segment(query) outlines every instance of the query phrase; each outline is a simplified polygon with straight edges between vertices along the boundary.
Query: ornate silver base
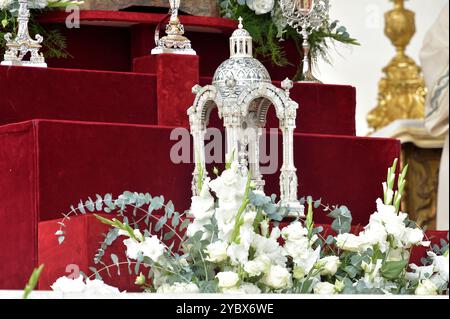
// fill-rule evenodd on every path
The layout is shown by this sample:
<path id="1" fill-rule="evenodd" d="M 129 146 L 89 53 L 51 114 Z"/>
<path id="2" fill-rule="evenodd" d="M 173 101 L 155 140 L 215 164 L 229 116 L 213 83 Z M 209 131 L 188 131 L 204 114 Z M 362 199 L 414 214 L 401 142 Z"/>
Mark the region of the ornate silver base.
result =
<path id="1" fill-rule="evenodd" d="M 32 67 L 43 68 L 47 68 L 47 64 L 45 63 L 36 63 L 28 61 L 21 61 L 17 62 L 9 61 L 4 61 L 0 63 L 3 66 L 17 66 Z"/>
<path id="2" fill-rule="evenodd" d="M 295 202 L 291 202 L 287 203 L 285 202 L 280 202 L 279 205 L 288 209 L 289 209 L 289 212 L 286 217 L 296 217 L 294 218 L 301 217 L 305 217 L 305 206 L 300 204 L 300 202 L 298 201 L 293 201 Z"/>
<path id="3" fill-rule="evenodd" d="M 155 47 L 151 52 L 152 55 L 165 54 L 170 54 L 189 55 L 197 55 L 195 50 L 191 49 L 183 49 L 175 48 L 177 49 L 162 47 Z"/>

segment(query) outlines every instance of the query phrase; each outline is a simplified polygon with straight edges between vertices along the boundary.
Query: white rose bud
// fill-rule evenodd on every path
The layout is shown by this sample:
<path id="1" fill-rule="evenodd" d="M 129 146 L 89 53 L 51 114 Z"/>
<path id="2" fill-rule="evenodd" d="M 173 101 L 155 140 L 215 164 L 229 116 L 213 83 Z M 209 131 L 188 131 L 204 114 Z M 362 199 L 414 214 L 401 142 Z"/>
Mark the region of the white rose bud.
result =
<path id="1" fill-rule="evenodd" d="M 345 234 L 341 234 L 336 237 L 337 245 L 337 246 L 343 250 L 349 251 L 352 252 L 359 252 L 363 243 L 360 237 L 352 234 L 347 233 Z"/>
<path id="2" fill-rule="evenodd" d="M 219 281 L 219 287 L 222 288 L 229 288 L 234 287 L 238 284 L 239 280 L 239 277 L 237 273 L 230 271 L 226 271 L 228 272 L 221 272 L 216 275 L 216 277 Z"/>
<path id="3" fill-rule="evenodd" d="M 208 256 L 206 259 L 211 262 L 218 263 L 225 261 L 228 257 L 227 252 L 228 244 L 222 241 L 217 241 L 208 245 L 205 252 L 206 252 Z"/>
<path id="4" fill-rule="evenodd" d="M 437 288 L 433 282 L 427 279 L 422 281 L 421 281 L 415 291 L 415 294 L 418 295 L 437 295 Z"/>
<path id="5" fill-rule="evenodd" d="M 286 288 L 289 286 L 291 279 L 291 275 L 287 269 L 283 267 L 279 266 L 271 266 L 266 276 L 264 277 L 263 282 L 267 285 L 275 289 L 281 289 Z"/>
<path id="6" fill-rule="evenodd" d="M 327 282 L 320 282 L 314 286 L 314 294 L 325 295 L 333 295 L 337 293 L 335 285 L 332 284 Z"/>
<path id="7" fill-rule="evenodd" d="M 330 275 L 331 276 L 335 275 L 341 263 L 338 256 L 329 256 L 323 258 L 318 261 L 317 266 L 320 270 L 321 268 L 321 272 L 320 274 L 324 276 Z"/>

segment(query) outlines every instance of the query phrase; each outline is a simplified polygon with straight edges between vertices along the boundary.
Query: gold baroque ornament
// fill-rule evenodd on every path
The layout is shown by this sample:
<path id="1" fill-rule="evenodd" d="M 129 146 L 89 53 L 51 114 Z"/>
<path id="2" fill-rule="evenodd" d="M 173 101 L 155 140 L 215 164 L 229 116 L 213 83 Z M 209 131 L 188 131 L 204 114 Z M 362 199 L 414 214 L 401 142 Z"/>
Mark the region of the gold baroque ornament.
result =
<path id="1" fill-rule="evenodd" d="M 415 13 L 404 8 L 404 0 L 392 0 L 394 3 L 394 9 L 386 13 L 385 18 L 385 33 L 395 47 L 397 52 L 395 57 L 391 61 L 388 66 L 383 69 L 385 77 L 381 79 L 379 85 L 378 106 L 370 112 L 367 118 L 369 126 L 375 130 L 381 129 L 392 122 L 398 119 L 420 119 L 424 118 L 426 96 L 427 92 L 424 80 L 421 74 L 421 69 L 410 57 L 406 55 L 405 51 L 416 31 L 415 24 Z"/>

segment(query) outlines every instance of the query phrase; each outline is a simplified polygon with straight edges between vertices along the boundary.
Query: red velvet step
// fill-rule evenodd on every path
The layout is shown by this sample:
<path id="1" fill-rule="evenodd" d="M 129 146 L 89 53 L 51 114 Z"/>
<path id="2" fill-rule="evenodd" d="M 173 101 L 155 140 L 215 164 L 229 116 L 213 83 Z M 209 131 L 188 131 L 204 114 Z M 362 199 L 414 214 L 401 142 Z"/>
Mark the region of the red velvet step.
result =
<path id="1" fill-rule="evenodd" d="M 39 289 L 44 290 L 50 289 L 50 287 L 59 277 L 73 275 L 75 270 L 80 270 L 89 275 L 93 274 L 88 268 L 94 265 L 93 259 L 97 250 L 100 246 L 99 242 L 103 240 L 102 233 L 106 233 L 109 228 L 105 225 L 101 224 L 96 218 L 91 215 L 85 215 L 72 218 L 65 222 L 67 226 L 67 234 L 65 242 L 61 245 L 58 244 L 57 237 L 53 234 L 59 229 L 58 220 L 47 221 L 39 223 L 38 231 L 39 235 L 38 254 L 38 259 L 37 264 L 45 264 L 46 266 L 42 272 L 39 285 Z M 106 283 L 118 287 L 122 290 L 133 291 L 137 291 L 140 289 L 133 284 L 136 276 L 133 274 L 129 276 L 128 265 L 124 264 L 120 268 L 121 277 L 117 276 L 117 267 L 110 267 L 111 278 L 106 271 L 101 272 L 102 277 Z M 125 247 L 120 237 L 109 249 L 103 260 L 108 265 L 114 264 L 110 259 L 110 254 L 113 253 L 119 257 L 119 262 L 126 262 L 125 251 Z M 411 262 L 421 266 L 421 258 L 426 256 L 426 249 L 418 248 L 413 250 L 411 258 Z M 448 232 L 428 232 L 427 235 L 433 243 L 439 244 L 441 239 L 447 240 Z M 324 225 L 324 237 L 332 232 L 329 226 Z M 362 229 L 354 228 L 352 232 L 359 233 Z M 134 273 L 134 264 L 130 267 Z M 97 270 L 103 268 L 101 265 Z"/>
<path id="2" fill-rule="evenodd" d="M 157 58 L 162 61 L 153 75 L 145 74 L 56 69 L 44 69 L 0 66 L 0 90 L 3 94 L 3 103 L 0 109 L 0 125 L 36 119 L 67 120 L 137 124 L 148 124 L 178 126 L 188 126 L 187 108 L 194 102 L 194 96 L 191 91 L 193 85 L 199 82 L 196 58 L 188 57 L 181 58 L 171 55 L 165 55 Z M 307 84 L 296 84 L 292 90 L 292 98 L 300 104 L 297 122 L 297 132 L 340 135 L 355 135 L 355 111 L 356 99 L 355 88 L 347 86 Z M 190 73 L 184 73 L 182 82 L 175 70 L 181 70 L 187 58 L 194 67 L 186 68 Z M 268 121 L 268 127 L 278 127 L 278 121 L 271 111 Z M 200 81 L 203 86 L 211 79 L 206 78 Z"/>
<path id="3" fill-rule="evenodd" d="M 50 59 L 48 62 L 50 67 L 90 69 L 114 71 L 131 71 L 134 58 L 148 55 L 155 46 L 154 35 L 157 24 L 164 18 L 163 14 L 85 10 L 80 13 L 81 28 L 68 29 L 65 25 L 68 13 L 62 12 L 52 12 L 40 17 L 39 22 L 49 28 L 57 28 L 67 39 L 68 46 L 67 50 L 73 57 L 69 59 Z M 200 58 L 200 76 L 212 76 L 215 70 L 223 61 L 229 57 L 229 38 L 231 34 L 237 27 L 237 22 L 229 19 L 212 17 L 188 16 L 180 17 L 186 29 L 186 34 Z M 297 70 L 296 60 L 299 64 L 301 60 L 295 45 L 292 41 L 285 41 L 284 45 L 291 64 L 282 68 L 274 65 L 269 61 L 263 61 L 274 79 L 282 80 L 286 77 L 292 78 Z M 164 25 L 161 29 L 161 36 L 164 31 Z"/>
<path id="4" fill-rule="evenodd" d="M 116 196 L 126 190 L 145 192 L 171 199 L 179 211 L 189 208 L 191 175 L 194 164 L 173 164 L 170 159 L 170 150 L 176 142 L 170 140 L 171 127 L 164 127 L 39 120 L 0 126 L 0 192 L 3 198 L 0 204 L 0 219 L 8 221 L 9 226 L 0 233 L 0 281 L 4 288 L 19 288 L 37 261 L 37 228 L 40 221 L 56 219 L 69 210 L 70 205 L 95 194 L 112 193 Z M 381 182 L 385 180 L 386 169 L 400 153 L 400 143 L 395 140 L 297 134 L 295 138 L 296 162 L 300 183 L 299 194 L 323 198 L 324 203 L 347 205 L 352 211 L 355 225 L 367 223 L 368 217 L 375 209 L 375 199 L 381 196 Z M 265 177 L 269 194 L 278 192 L 278 174 Z M 329 223 L 327 216 L 316 214 L 316 223 Z"/>

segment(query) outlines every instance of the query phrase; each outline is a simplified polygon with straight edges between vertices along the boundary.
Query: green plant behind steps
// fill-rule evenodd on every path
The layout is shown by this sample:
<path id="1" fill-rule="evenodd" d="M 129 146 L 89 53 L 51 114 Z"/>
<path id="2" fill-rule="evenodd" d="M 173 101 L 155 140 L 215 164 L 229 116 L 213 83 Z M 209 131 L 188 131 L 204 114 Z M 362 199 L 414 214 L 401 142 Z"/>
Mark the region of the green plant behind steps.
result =
<path id="1" fill-rule="evenodd" d="M 34 9 L 30 10 L 31 15 L 30 16 L 29 29 L 31 37 L 33 37 L 37 34 L 40 34 L 44 39 L 42 44 L 43 48 L 42 52 L 46 58 L 73 58 L 67 50 L 67 44 L 66 39 L 58 29 L 48 29 L 37 22 L 35 17 L 46 10 L 51 10 L 54 8 L 64 8 L 73 5 L 81 4 L 83 1 L 54 0 L 48 2 L 46 9 Z M 10 33 L 15 37 L 17 33 L 17 18 L 18 2 L 14 0 L 9 9 L 4 8 L 0 9 L 0 55 L 2 57 L 6 48 L 6 42 L 4 38 L 5 34 Z"/>
<path id="2" fill-rule="evenodd" d="M 44 265 L 40 265 L 39 267 L 34 270 L 24 290 L 23 296 L 22 298 L 27 300 L 30 294 L 35 288 L 37 284 L 42 271 L 44 267 Z"/>
<path id="3" fill-rule="evenodd" d="M 221 16 L 236 20 L 241 16 L 244 20 L 244 27 L 251 35 L 255 44 L 255 55 L 269 61 L 274 65 L 279 66 L 285 66 L 298 62 L 288 61 L 286 54 L 286 50 L 282 43 L 286 40 L 290 40 L 295 43 L 297 51 L 302 55 L 302 44 L 303 40 L 296 30 L 287 25 L 285 18 L 282 16 L 279 1 L 276 1 L 274 9 L 270 13 L 258 15 L 248 7 L 245 1 L 237 0 L 218 0 L 221 10 Z M 313 31 L 309 39 L 311 47 L 311 60 L 316 63 L 319 58 L 323 58 L 326 62 L 331 63 L 331 58 L 330 51 L 335 41 L 349 45 L 359 45 L 358 41 L 351 37 L 347 29 L 337 21 L 326 21 L 323 27 L 317 31 Z M 294 80 L 299 80 L 302 76 L 301 61 Z"/>

